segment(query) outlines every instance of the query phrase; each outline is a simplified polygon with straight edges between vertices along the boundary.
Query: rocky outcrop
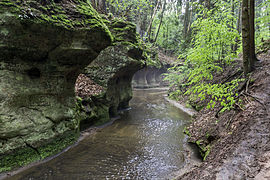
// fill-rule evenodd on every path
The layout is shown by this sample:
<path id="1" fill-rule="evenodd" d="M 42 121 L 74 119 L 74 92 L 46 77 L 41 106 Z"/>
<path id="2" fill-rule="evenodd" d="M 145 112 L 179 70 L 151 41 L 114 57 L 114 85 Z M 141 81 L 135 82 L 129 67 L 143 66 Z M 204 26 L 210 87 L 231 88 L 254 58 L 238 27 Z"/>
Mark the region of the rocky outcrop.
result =
<path id="1" fill-rule="evenodd" d="M 107 22 L 113 33 L 116 38 L 114 45 L 109 47 L 102 51 L 98 57 L 88 66 L 84 69 L 84 74 L 92 80 L 96 85 L 96 87 L 102 87 L 103 91 L 96 94 L 90 92 L 91 90 L 83 94 L 78 92 L 78 96 L 79 96 L 77 105 L 81 116 L 81 127 L 82 129 L 90 125 L 97 124 L 101 124 L 110 120 L 110 118 L 118 115 L 118 111 L 129 107 L 129 102 L 132 97 L 132 88 L 131 83 L 133 75 L 144 66 L 144 52 L 138 42 L 135 25 L 118 20 L 112 20 L 112 22 Z M 85 83 L 86 88 L 90 83 Z"/>
<path id="2" fill-rule="evenodd" d="M 20 1 L 2 0 L 0 4 L 0 103 L 0 172 L 11 169 L 16 166 L 20 166 L 55 153 L 62 149 L 75 140 L 78 133 L 79 122 L 75 112 L 75 104 L 74 87 L 76 79 L 81 71 L 92 61 L 97 57 L 101 50 L 111 44 L 112 37 L 107 27 L 102 20 L 89 4 L 79 1 L 54 1 Z"/>

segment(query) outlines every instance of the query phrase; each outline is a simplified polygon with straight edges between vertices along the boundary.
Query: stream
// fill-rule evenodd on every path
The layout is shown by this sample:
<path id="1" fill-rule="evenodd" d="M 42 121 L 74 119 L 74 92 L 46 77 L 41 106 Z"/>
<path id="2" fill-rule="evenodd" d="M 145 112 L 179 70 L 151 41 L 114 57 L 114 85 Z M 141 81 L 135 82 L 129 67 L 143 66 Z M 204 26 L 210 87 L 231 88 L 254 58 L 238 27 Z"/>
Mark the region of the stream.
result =
<path id="1" fill-rule="evenodd" d="M 163 95 L 167 92 L 161 89 L 150 89 L 146 90 L 134 90 L 134 98 L 130 101 L 131 110 L 121 112 L 121 118 L 117 120 L 111 125 L 98 130 L 98 131 L 82 140 L 78 145 L 73 147 L 68 151 L 49 161 L 30 168 L 7 179 L 14 180 L 33 180 L 66 179 L 64 180 L 105 179 L 168 179 L 173 178 L 173 174 L 185 165 L 184 149 L 186 138 L 182 132 L 184 127 L 190 119 L 189 116 L 165 101 Z"/>

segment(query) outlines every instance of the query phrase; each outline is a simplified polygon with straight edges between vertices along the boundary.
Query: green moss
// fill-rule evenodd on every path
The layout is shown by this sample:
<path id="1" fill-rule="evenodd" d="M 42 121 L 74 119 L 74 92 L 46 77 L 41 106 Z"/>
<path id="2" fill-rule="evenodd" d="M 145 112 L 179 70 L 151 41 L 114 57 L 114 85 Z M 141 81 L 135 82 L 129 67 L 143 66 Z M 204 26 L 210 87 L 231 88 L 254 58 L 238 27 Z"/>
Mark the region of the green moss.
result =
<path id="1" fill-rule="evenodd" d="M 190 138 L 191 135 L 188 129 L 185 127 L 183 131 L 183 133 L 189 136 Z"/>
<path id="2" fill-rule="evenodd" d="M 88 124 L 96 125 L 97 126 L 102 125 L 109 121 L 110 121 L 109 112 L 109 107 L 101 102 L 104 101 L 105 97 L 105 96 L 104 92 L 97 95 L 94 95 L 90 98 L 82 100 L 81 98 L 77 97 L 76 106 L 76 119 L 78 120 L 79 124 L 84 124 L 84 122 L 88 122 Z M 86 112 L 85 106 L 87 106 L 92 109 L 91 110 L 91 111 L 87 113 Z M 92 98 L 95 98 L 97 104 L 94 104 Z M 82 103 L 84 100 L 84 106 Z"/>
<path id="3" fill-rule="evenodd" d="M 98 106 L 96 110 L 97 118 L 97 119 L 95 123 L 96 126 L 102 125 L 110 121 L 109 112 L 109 107 L 108 107 L 105 105 L 100 105 L 102 106 Z"/>
<path id="4" fill-rule="evenodd" d="M 110 21 L 108 21 L 104 16 L 103 21 L 107 26 L 108 26 L 114 37 L 114 42 L 129 42 L 134 45 L 140 45 L 138 44 L 139 36 L 137 32 L 136 34 L 136 25 L 130 22 L 124 21 L 122 19 L 116 18 Z"/>
<path id="5" fill-rule="evenodd" d="M 211 146 L 209 145 L 207 146 L 206 146 L 205 150 L 206 150 L 204 154 L 203 158 L 204 162 L 209 154 L 210 154 L 211 150 Z"/>
<path id="6" fill-rule="evenodd" d="M 41 160 L 52 155 L 56 154 L 60 152 L 65 148 L 74 143 L 77 139 L 79 135 L 78 133 L 74 132 L 67 132 L 62 136 L 57 138 L 47 143 L 47 144 L 36 149 L 27 146 L 23 149 L 19 149 L 10 154 L 6 155 L 0 156 L 1 161 L 0 162 L 0 172 L 9 171 L 15 168 L 21 167 L 30 163 Z"/>
<path id="7" fill-rule="evenodd" d="M 1 156 L 0 167 L 1 167 L 0 172 L 12 170 L 14 168 L 23 166 L 28 164 L 32 162 L 40 160 L 41 158 L 37 152 L 33 149 L 29 147 L 27 147 L 18 150 L 12 154 L 6 155 L 2 157 Z"/>
<path id="8" fill-rule="evenodd" d="M 96 11 L 91 5 L 91 3 L 87 1 L 87 3 L 81 2 L 77 5 L 77 9 L 82 15 L 86 16 L 84 23 L 85 25 L 90 27 L 91 28 L 97 28 L 97 27 L 102 29 L 108 34 L 111 39 L 112 42 L 114 38 L 111 33 L 109 29 L 105 24 L 103 20 Z"/>
<path id="9" fill-rule="evenodd" d="M 202 155 L 203 160 L 207 160 L 206 159 L 209 154 L 211 150 L 211 147 L 209 143 L 206 147 L 202 142 L 202 140 L 199 140 L 195 142 L 195 143 L 199 149 L 200 151 L 201 157 Z"/>
<path id="10" fill-rule="evenodd" d="M 46 145 L 41 147 L 37 149 L 40 154 L 41 159 L 43 159 L 52 155 L 56 154 L 60 152 L 67 147 L 71 145 L 78 139 L 79 135 L 79 133 L 77 132 L 67 132 L 69 133 L 64 133 L 66 134 L 62 136 L 58 138 L 57 138 Z"/>
<path id="11" fill-rule="evenodd" d="M 103 21 L 97 12 L 93 8 L 90 3 L 79 0 L 71 2 L 61 3 L 56 3 L 53 1 L 47 1 L 43 3 L 46 5 L 42 5 L 39 1 L 30 0 L 26 0 L 23 4 L 20 0 L 1 0 L 0 5 L 1 5 L 0 10 L 2 12 L 8 11 L 17 14 L 19 18 L 23 19 L 25 18 L 32 21 L 39 22 L 44 22 L 69 29 L 78 28 L 83 28 L 100 31 L 104 31 L 107 37 L 108 35 L 112 42 L 113 41 L 113 37 L 110 32 L 108 28 Z M 70 5 L 73 8 L 69 8 Z"/>

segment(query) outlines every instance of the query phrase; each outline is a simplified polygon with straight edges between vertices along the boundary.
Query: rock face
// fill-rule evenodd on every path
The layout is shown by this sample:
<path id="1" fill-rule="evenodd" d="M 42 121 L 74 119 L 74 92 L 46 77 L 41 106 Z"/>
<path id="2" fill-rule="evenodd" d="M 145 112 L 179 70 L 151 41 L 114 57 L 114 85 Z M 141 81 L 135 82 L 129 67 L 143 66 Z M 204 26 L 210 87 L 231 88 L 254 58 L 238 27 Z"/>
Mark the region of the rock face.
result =
<path id="1" fill-rule="evenodd" d="M 149 88 L 166 86 L 167 84 L 166 82 L 162 80 L 162 74 L 167 72 L 167 66 L 164 66 L 160 68 L 149 66 L 151 67 L 146 67 L 143 69 L 135 73 L 132 84 L 133 84 L 133 87 L 138 88 Z"/>
<path id="2" fill-rule="evenodd" d="M 80 112 L 82 130 L 86 126 L 93 124 L 100 124 L 109 121 L 110 117 L 114 117 L 118 115 L 118 110 L 124 109 L 129 107 L 129 102 L 132 97 L 132 88 L 131 83 L 134 73 L 143 68 L 144 64 L 144 57 L 142 48 L 138 43 L 135 24 L 114 20 L 108 25 L 116 38 L 116 43 L 102 51 L 98 57 L 88 66 L 84 69 L 84 74 L 99 86 L 102 86 L 103 91 L 97 94 L 89 94 L 81 95 L 82 100 L 78 99 L 78 107 Z"/>
<path id="3" fill-rule="evenodd" d="M 148 66 L 135 73 L 132 83 L 134 88 L 148 88 L 159 87 L 168 86 L 168 82 L 164 81 L 163 78 L 165 76 L 161 75 L 168 72 L 168 68 L 172 67 L 177 58 L 170 56 L 169 56 L 165 54 L 160 50 L 150 49 L 149 53 L 151 56 L 150 62 L 148 62 Z"/>
<path id="4" fill-rule="evenodd" d="M 16 1 L 2 0 L 0 6 L 0 99 L 0 172 L 11 169 L 12 167 L 25 164 L 37 159 L 43 158 L 56 152 L 62 149 L 74 140 L 78 131 L 79 121 L 75 117 L 75 102 L 74 87 L 76 79 L 81 71 L 92 61 L 97 57 L 101 50 L 111 44 L 112 38 L 110 33 L 107 27 L 90 5 L 81 1 L 75 3 L 58 1 L 58 4 L 48 1 L 25 1 L 21 4 Z M 69 7 L 73 7 L 72 11 Z"/>

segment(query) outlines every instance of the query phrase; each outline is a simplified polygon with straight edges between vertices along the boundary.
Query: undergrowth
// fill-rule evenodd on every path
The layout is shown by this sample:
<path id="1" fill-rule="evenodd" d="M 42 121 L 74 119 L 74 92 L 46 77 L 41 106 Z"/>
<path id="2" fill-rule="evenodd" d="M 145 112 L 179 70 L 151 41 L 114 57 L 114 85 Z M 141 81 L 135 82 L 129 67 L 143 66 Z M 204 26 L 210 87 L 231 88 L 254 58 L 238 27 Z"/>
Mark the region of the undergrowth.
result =
<path id="1" fill-rule="evenodd" d="M 240 39 L 238 32 L 232 28 L 228 28 L 231 22 L 234 18 L 230 12 L 230 8 L 223 9 L 221 14 L 219 9 L 207 10 L 202 7 L 201 13 L 201 17 L 196 20 L 192 25 L 194 39 L 193 39 L 192 44 L 193 48 L 188 50 L 187 54 L 179 56 L 179 60 L 174 67 L 169 69 L 169 73 L 165 74 L 166 76 L 165 80 L 170 82 L 172 91 L 170 94 L 170 98 L 178 99 L 184 96 L 188 96 L 190 101 L 200 101 L 207 102 L 207 108 L 213 108 L 218 104 L 224 108 L 220 112 L 231 109 L 237 101 L 238 96 L 237 91 L 240 82 L 245 80 L 239 77 L 235 77 L 233 80 L 222 82 L 215 82 L 215 76 L 222 74 L 224 72 L 224 68 L 229 65 L 231 66 L 234 60 L 237 56 L 239 52 L 233 52 L 231 48 L 236 38 Z"/>

